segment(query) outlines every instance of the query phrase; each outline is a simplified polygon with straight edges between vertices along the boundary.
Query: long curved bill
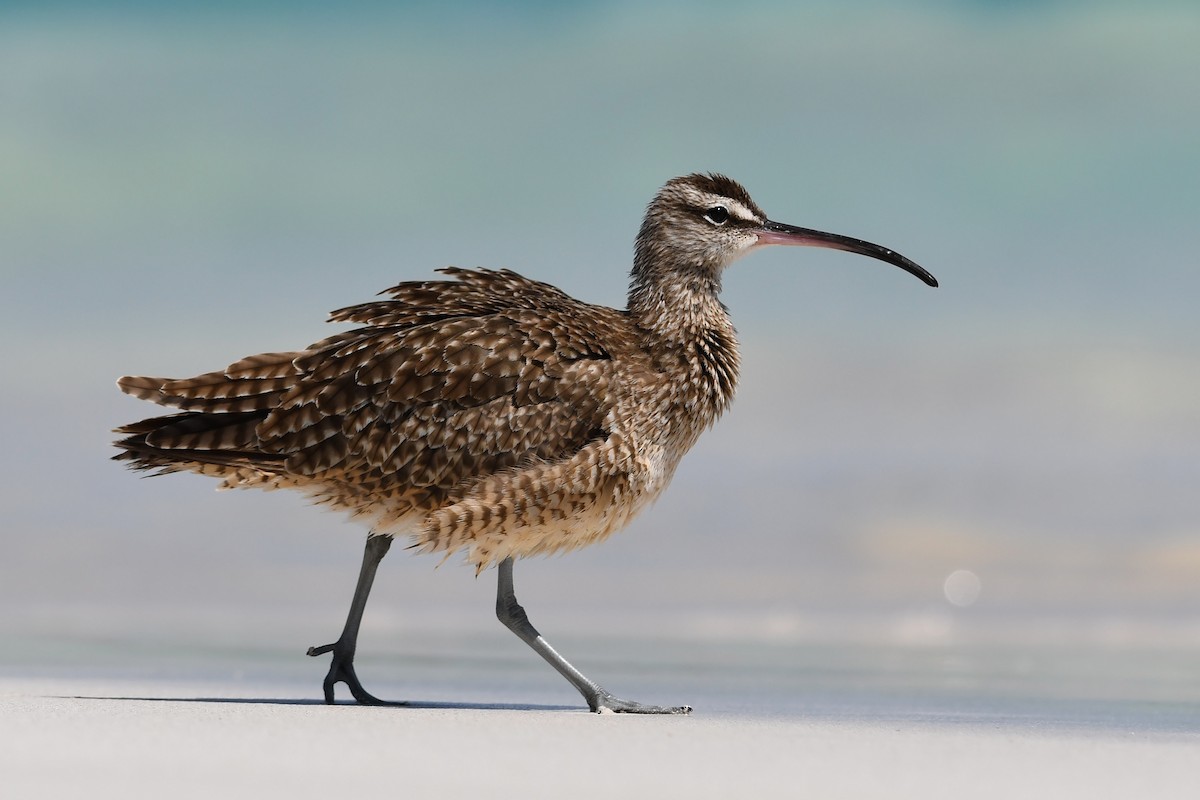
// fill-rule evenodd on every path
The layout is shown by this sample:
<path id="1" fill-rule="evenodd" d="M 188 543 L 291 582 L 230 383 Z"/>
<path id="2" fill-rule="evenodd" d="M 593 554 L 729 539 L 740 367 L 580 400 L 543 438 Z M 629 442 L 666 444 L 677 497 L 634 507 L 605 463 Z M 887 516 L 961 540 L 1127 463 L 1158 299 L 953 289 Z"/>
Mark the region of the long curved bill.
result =
<path id="1" fill-rule="evenodd" d="M 851 237 L 788 225 L 767 220 L 758 232 L 759 245 L 811 246 L 841 250 L 874 258 L 898 267 L 915 276 L 931 287 L 938 287 L 937 279 L 916 263 L 892 250 L 870 242 Z"/>

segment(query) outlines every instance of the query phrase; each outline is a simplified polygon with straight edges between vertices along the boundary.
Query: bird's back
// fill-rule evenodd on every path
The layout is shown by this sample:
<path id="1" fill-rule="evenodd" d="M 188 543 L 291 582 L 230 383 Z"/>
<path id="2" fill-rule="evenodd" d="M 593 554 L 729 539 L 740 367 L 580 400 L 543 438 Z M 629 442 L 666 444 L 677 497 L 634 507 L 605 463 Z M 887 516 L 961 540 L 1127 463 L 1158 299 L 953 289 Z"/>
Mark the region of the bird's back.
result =
<path id="1" fill-rule="evenodd" d="M 125 377 L 118 383 L 126 393 L 182 411 L 121 427 L 120 458 L 136 468 L 167 472 L 186 470 L 222 478 L 225 487 L 293 488 L 352 514 L 382 534 L 412 534 L 423 549 L 452 552 L 464 548 L 480 569 L 503 556 L 574 548 L 613 531 L 627 520 L 612 504 L 635 489 L 628 476 L 637 455 L 616 411 L 630 403 L 628 372 L 642 367 L 636 340 L 625 313 L 579 302 L 554 287 L 505 271 L 452 269 L 449 280 L 403 283 L 384 292 L 389 298 L 336 311 L 331 320 L 361 324 L 297 352 L 254 354 L 216 372 L 182 380 Z"/>

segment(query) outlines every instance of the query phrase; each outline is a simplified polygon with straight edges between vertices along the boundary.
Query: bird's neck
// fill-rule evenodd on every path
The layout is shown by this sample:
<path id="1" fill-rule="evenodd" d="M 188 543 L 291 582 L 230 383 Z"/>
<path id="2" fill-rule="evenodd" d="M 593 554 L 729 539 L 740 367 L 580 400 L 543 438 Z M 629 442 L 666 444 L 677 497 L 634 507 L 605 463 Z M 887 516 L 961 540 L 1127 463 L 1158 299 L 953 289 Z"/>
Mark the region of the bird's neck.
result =
<path id="1" fill-rule="evenodd" d="M 715 326 L 732 328 L 726 309 L 720 302 L 722 266 L 704 263 L 702 252 L 686 247 L 684 243 L 672 239 L 656 214 L 648 212 L 636 241 L 628 302 L 629 312 L 638 327 L 672 341 Z"/>
<path id="2" fill-rule="evenodd" d="M 629 313 L 639 328 L 667 341 L 682 341 L 692 338 L 699 332 L 716 328 L 733 330 L 727 310 L 720 300 L 721 283 L 720 276 L 702 269 L 676 268 L 663 269 L 659 268 L 639 269 L 635 266 L 631 281 L 628 302 Z"/>
<path id="3" fill-rule="evenodd" d="M 735 390 L 740 362 L 735 330 L 727 310 L 719 298 L 721 284 L 719 271 L 697 268 L 663 267 L 662 262 L 642 263 L 635 262 L 629 296 L 629 316 L 641 334 L 643 347 L 663 372 L 677 374 L 676 384 L 689 396 L 683 403 L 700 416 L 705 428 L 727 409 Z"/>

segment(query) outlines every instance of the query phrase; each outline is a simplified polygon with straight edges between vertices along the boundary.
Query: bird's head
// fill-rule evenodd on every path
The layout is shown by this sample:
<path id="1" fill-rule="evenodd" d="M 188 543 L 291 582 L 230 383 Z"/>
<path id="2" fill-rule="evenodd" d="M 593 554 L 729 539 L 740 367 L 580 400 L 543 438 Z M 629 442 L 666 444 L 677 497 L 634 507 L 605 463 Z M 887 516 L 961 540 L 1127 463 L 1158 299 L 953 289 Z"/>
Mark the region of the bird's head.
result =
<path id="1" fill-rule="evenodd" d="M 896 266 L 916 276 L 930 286 L 938 286 L 936 279 L 919 265 L 890 249 L 855 238 L 787 225 L 769 220 L 741 185 L 728 177 L 716 174 L 694 174 L 668 180 L 649 205 L 636 244 L 634 276 L 645 278 L 664 269 L 687 272 L 719 282 L 720 274 L 727 265 L 757 247 L 768 245 L 812 246 L 837 249 L 868 256 Z"/>

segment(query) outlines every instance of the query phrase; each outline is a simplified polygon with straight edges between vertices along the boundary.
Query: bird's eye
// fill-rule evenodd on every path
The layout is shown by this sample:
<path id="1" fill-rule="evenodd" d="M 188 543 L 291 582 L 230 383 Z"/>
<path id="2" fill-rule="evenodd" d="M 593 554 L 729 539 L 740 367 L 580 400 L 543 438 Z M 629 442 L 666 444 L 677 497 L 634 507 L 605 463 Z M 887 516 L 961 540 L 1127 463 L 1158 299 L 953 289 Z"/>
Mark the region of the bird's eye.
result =
<path id="1" fill-rule="evenodd" d="M 729 214 L 726 208 L 722 206 L 716 206 L 707 210 L 704 214 L 704 218 L 711 223 L 718 226 L 726 223 L 729 218 Z"/>

